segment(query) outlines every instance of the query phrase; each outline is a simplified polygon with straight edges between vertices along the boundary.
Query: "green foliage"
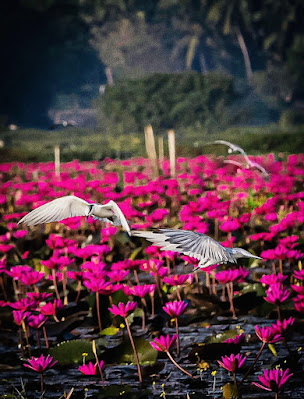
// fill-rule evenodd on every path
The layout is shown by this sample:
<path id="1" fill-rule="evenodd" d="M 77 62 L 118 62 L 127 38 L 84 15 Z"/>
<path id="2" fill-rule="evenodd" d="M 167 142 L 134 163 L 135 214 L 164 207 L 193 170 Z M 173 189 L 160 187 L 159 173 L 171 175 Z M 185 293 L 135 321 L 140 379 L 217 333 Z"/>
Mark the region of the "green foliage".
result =
<path id="1" fill-rule="evenodd" d="M 279 123 L 282 128 L 285 128 L 290 126 L 304 124 L 304 111 L 301 109 L 289 109 L 282 112 Z"/>
<path id="2" fill-rule="evenodd" d="M 87 353 L 85 359 L 88 361 L 94 359 L 94 355 L 92 349 L 92 343 L 88 341 L 84 340 L 72 340 L 70 341 L 63 342 L 50 349 L 50 355 L 56 360 L 57 360 L 60 365 L 65 365 L 78 364 L 82 362 L 84 357 L 83 353 Z"/>
<path id="3" fill-rule="evenodd" d="M 198 124 L 208 129 L 214 124 L 219 125 L 219 121 L 223 121 L 221 127 L 227 127 L 229 123 L 228 105 L 232 103 L 237 97 L 233 86 L 233 79 L 229 76 L 213 72 L 203 75 L 196 73 L 156 74 L 137 80 L 127 80 L 118 83 L 113 86 L 107 86 L 105 93 L 98 101 L 97 106 L 105 118 L 108 129 L 127 132 L 142 132 L 146 125 L 151 124 L 156 130 L 191 126 Z"/>
<path id="4" fill-rule="evenodd" d="M 142 338 L 135 338 L 134 343 L 138 354 L 139 362 L 142 365 L 154 364 L 157 358 L 157 352 L 152 347 L 148 341 Z M 122 364 L 136 364 L 135 358 L 131 343 L 128 339 L 120 345 L 116 347 L 111 355 L 111 359 L 113 363 Z"/>
<path id="5" fill-rule="evenodd" d="M 226 340 L 231 338 L 235 338 L 239 333 L 236 329 L 230 329 L 219 333 L 214 336 L 210 336 L 206 338 L 205 343 L 208 344 L 217 343 L 221 343 Z"/>

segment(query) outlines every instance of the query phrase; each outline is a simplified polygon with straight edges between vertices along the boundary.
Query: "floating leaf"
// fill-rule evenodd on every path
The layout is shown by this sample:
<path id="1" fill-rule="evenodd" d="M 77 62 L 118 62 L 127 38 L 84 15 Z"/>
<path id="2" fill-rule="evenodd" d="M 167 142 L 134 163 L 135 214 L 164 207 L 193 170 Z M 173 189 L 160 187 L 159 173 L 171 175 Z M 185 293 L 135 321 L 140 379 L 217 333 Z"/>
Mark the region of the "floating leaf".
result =
<path id="1" fill-rule="evenodd" d="M 215 343 L 221 343 L 226 340 L 230 338 L 234 338 L 240 333 L 235 329 L 229 329 L 231 330 L 224 331 L 219 333 L 214 336 L 210 336 L 206 338 L 205 342 L 208 344 Z"/>
<path id="2" fill-rule="evenodd" d="M 114 305 L 118 305 L 119 302 L 126 304 L 129 300 L 129 299 L 122 290 L 121 290 L 114 292 L 112 295 L 112 300 Z"/>
<path id="3" fill-rule="evenodd" d="M 194 345 L 189 353 L 188 358 L 191 362 L 204 361 L 208 361 L 217 360 L 226 355 L 235 354 L 239 353 L 241 346 L 240 344 L 226 343 L 210 343 L 212 344 L 200 345 Z"/>
<path id="4" fill-rule="evenodd" d="M 102 390 L 102 394 L 98 395 L 99 398 L 118 397 L 124 397 L 124 395 L 130 393 L 131 391 L 131 387 L 130 385 L 114 384 L 113 385 L 105 386 Z M 130 396 L 128 395 L 127 395 L 128 397 Z"/>
<path id="5" fill-rule="evenodd" d="M 106 328 L 101 331 L 100 334 L 100 335 L 111 336 L 115 335 L 120 331 L 119 328 L 112 326 L 107 328 Z"/>
<path id="6" fill-rule="evenodd" d="M 49 353 L 54 359 L 58 361 L 59 365 L 65 365 L 78 364 L 83 361 L 83 353 L 87 353 L 86 361 L 93 360 L 94 356 L 92 349 L 92 343 L 86 340 L 70 340 L 72 341 L 67 341 L 60 343 L 54 347 L 50 349 Z M 101 344 L 100 338 L 97 344 Z"/>
<path id="7" fill-rule="evenodd" d="M 134 354 L 131 343 L 127 340 L 118 346 L 112 349 L 106 350 L 103 355 L 103 358 L 106 362 L 120 364 L 136 364 Z M 138 354 L 140 365 L 149 365 L 154 364 L 157 358 L 157 351 L 154 350 L 148 341 L 142 338 L 135 338 L 134 340 L 135 346 Z"/>
<path id="8" fill-rule="evenodd" d="M 268 344 L 268 346 L 271 351 L 275 357 L 277 357 L 277 353 L 274 345 L 272 344 Z"/>
<path id="9" fill-rule="evenodd" d="M 128 320 L 131 325 L 135 317 L 139 317 L 142 318 L 144 317 L 144 313 L 143 309 L 139 308 L 137 308 L 133 313 L 129 315 L 127 319 L 128 319 Z"/>
<path id="10" fill-rule="evenodd" d="M 138 254 L 142 251 L 143 247 L 139 247 L 137 248 L 133 251 L 129 257 L 131 260 L 134 260 Z"/>
<path id="11" fill-rule="evenodd" d="M 251 284 L 245 283 L 245 284 L 242 289 L 241 292 L 243 294 L 251 292 L 255 292 L 257 296 L 265 296 L 265 288 L 259 283 L 255 283 Z"/>
<path id="12" fill-rule="evenodd" d="M 223 387 L 223 398 L 226 399 L 238 399 L 239 397 L 237 388 L 234 384 L 228 383 Z"/>

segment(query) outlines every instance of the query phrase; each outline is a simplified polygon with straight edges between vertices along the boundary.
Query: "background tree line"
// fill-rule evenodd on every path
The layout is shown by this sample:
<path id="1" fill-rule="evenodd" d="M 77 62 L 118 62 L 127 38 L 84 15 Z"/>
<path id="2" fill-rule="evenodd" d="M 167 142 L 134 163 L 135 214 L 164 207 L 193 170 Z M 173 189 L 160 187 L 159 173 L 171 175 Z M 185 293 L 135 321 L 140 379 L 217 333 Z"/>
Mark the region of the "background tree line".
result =
<path id="1" fill-rule="evenodd" d="M 16 115 L 16 122 L 45 123 L 47 110 L 51 107 L 88 106 L 93 98 L 98 97 L 98 86 L 103 83 L 114 84 L 116 88 L 107 87 L 105 94 L 94 102 L 100 111 L 100 121 L 111 127 L 118 117 L 112 110 L 119 110 L 126 101 L 130 114 L 125 121 L 119 121 L 120 128 L 141 129 L 141 124 L 151 121 L 161 128 L 174 123 L 188 127 L 192 101 L 198 101 L 196 115 L 192 121 L 208 127 L 220 114 L 227 117 L 226 124 L 235 123 L 261 124 L 279 119 L 282 111 L 287 110 L 281 119 L 287 123 L 301 120 L 301 111 L 290 112 L 294 107 L 298 107 L 304 96 L 304 34 L 302 20 L 304 5 L 300 0 L 150 0 L 6 0 L 0 4 L 0 21 L 4 60 L 1 66 L 2 89 L 1 114 Z M 195 85 L 195 93 L 190 94 L 188 87 L 202 79 L 188 73 L 195 72 L 206 76 L 205 83 L 216 80 L 220 84 L 230 80 L 229 75 L 235 79 L 229 90 L 230 97 L 228 102 L 227 86 L 218 87 L 216 104 L 203 106 L 202 86 Z M 155 106 L 155 114 L 151 110 L 151 90 L 157 98 L 164 97 Z M 235 119 L 227 115 L 239 109 L 240 104 L 243 110 Z M 160 112 L 161 107 L 168 117 L 166 124 Z M 155 94 L 164 80 L 168 93 L 162 88 Z M 142 106 L 149 108 L 141 114 L 139 110 Z M 175 84 L 177 89 L 176 98 L 172 88 Z M 135 94 L 129 101 L 123 97 Z M 222 81 L 213 74 L 222 74 Z M 181 122 L 178 110 L 185 119 Z M 180 74 L 170 78 L 166 74 Z M 122 90 L 121 97 L 115 91 Z M 135 121 L 133 115 L 140 114 Z"/>

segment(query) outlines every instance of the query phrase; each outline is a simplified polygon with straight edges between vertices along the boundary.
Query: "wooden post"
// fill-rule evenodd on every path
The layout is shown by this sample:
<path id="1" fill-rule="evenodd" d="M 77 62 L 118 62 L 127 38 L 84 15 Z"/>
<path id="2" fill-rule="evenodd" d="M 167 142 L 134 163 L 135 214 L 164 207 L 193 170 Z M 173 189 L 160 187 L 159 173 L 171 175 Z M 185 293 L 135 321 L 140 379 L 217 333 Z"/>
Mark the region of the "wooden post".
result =
<path id="1" fill-rule="evenodd" d="M 159 160 L 162 161 L 163 161 L 164 157 L 164 140 L 163 136 L 162 136 L 158 138 L 159 155 Z"/>
<path id="2" fill-rule="evenodd" d="M 55 174 L 58 178 L 60 175 L 60 149 L 59 145 L 56 145 L 54 148 L 55 165 Z"/>
<path id="3" fill-rule="evenodd" d="M 168 133 L 168 143 L 169 151 L 170 167 L 171 177 L 174 178 L 176 177 L 176 160 L 175 141 L 175 134 L 174 130 L 169 130 Z"/>
<path id="4" fill-rule="evenodd" d="M 145 138 L 146 148 L 147 154 L 151 162 L 152 170 L 152 174 L 153 178 L 157 178 L 159 175 L 158 165 L 157 156 L 155 145 L 155 142 L 153 130 L 151 125 L 150 125 L 145 128 Z"/>

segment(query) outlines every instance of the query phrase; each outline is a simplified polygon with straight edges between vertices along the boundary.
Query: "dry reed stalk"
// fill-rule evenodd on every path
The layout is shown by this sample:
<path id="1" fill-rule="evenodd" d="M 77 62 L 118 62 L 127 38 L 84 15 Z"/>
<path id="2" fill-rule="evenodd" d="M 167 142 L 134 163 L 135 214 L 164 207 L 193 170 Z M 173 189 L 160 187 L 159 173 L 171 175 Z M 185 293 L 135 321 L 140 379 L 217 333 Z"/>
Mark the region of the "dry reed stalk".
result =
<path id="1" fill-rule="evenodd" d="M 169 130 L 168 133 L 168 143 L 169 151 L 170 167 L 171 177 L 174 178 L 176 177 L 176 159 L 175 140 L 175 131 L 173 130 Z"/>
<path id="2" fill-rule="evenodd" d="M 149 125 L 145 127 L 145 141 L 147 154 L 151 162 L 152 170 L 152 174 L 153 178 L 157 178 L 159 176 L 158 163 L 156 149 L 155 144 L 155 140 L 153 130 L 151 125 Z"/>

